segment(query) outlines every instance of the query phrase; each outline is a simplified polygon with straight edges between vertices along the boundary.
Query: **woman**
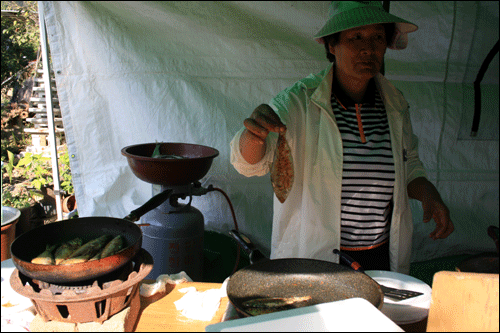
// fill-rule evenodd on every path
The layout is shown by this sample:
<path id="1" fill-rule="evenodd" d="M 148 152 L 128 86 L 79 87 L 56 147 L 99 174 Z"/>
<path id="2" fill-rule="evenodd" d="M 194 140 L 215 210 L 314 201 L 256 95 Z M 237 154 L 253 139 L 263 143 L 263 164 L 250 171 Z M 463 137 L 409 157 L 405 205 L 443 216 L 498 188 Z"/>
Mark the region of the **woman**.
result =
<path id="1" fill-rule="evenodd" d="M 330 7 L 329 20 L 314 38 L 325 45 L 328 59 L 333 63 L 317 75 L 311 75 L 281 92 L 268 105 L 261 105 L 244 122 L 245 127 L 236 134 L 231 143 L 231 163 L 241 174 L 248 176 L 266 175 L 273 160 L 278 133 L 284 133 L 291 150 L 293 162 L 294 183 L 284 204 L 274 198 L 274 209 L 271 258 L 300 257 L 337 261 L 331 250 L 338 248 L 352 256 L 366 269 L 394 270 L 405 274 L 409 273 L 413 226 L 409 198 L 420 200 L 424 211 L 424 222 L 434 219 L 437 225 L 430 237 L 434 239 L 445 238 L 454 230 L 448 210 L 434 186 L 428 181 L 417 151 L 417 138 L 413 135 L 407 103 L 400 92 L 379 73 L 386 48 L 405 49 L 407 42 L 407 33 L 417 30 L 416 25 L 385 12 L 379 2 L 333 2 Z"/>

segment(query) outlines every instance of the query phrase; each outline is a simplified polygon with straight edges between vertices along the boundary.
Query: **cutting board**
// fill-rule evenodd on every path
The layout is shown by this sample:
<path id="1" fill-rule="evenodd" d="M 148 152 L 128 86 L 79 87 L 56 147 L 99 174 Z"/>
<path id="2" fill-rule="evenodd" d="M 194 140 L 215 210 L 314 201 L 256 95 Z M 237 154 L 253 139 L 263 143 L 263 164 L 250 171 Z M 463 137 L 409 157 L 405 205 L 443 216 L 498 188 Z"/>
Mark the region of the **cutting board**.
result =
<path id="1" fill-rule="evenodd" d="M 441 331 L 467 331 L 471 332 L 480 331 L 499 331 L 499 274 L 493 274 L 468 273 L 460 272 L 442 271 L 434 274 L 432 289 L 432 297 L 429 312 L 427 330 L 428 332 Z"/>
<path id="2" fill-rule="evenodd" d="M 222 297 L 219 308 L 211 321 L 193 320 L 182 315 L 175 307 L 174 302 L 182 298 L 185 294 L 180 292 L 179 289 L 191 287 L 195 287 L 200 293 L 212 289 L 219 289 L 223 285 L 219 283 L 191 282 L 186 282 L 175 285 L 168 284 L 167 289 L 164 293 L 156 294 L 147 298 L 141 297 L 141 310 L 138 322 L 135 328 L 135 332 L 167 332 L 204 331 L 206 326 L 210 324 L 217 323 L 221 321 L 228 303 L 228 297 Z M 150 284 L 155 282 L 152 280 L 146 280 L 145 282 Z"/>

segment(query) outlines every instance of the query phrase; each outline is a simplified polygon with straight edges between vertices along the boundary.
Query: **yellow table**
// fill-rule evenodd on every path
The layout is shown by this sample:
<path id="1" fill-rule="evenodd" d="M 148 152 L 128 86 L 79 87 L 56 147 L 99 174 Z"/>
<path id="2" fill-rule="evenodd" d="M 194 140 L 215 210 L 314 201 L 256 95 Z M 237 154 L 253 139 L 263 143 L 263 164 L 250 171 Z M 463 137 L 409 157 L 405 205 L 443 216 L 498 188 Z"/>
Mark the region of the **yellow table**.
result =
<path id="1" fill-rule="evenodd" d="M 205 331 L 205 327 L 209 325 L 221 322 L 229 301 L 227 297 L 222 298 L 219 308 L 211 321 L 202 321 L 189 319 L 181 314 L 175 307 L 174 302 L 182 298 L 185 294 L 178 291 L 180 289 L 190 287 L 194 287 L 201 292 L 211 289 L 220 289 L 223 284 L 217 283 L 188 282 L 175 285 L 167 285 L 166 293 L 153 295 L 152 297 L 146 298 L 141 297 L 141 307 L 138 321 L 135 327 L 136 332 L 146 331 L 151 332 L 158 332 L 173 331 L 177 332 L 198 331 Z M 405 332 L 425 332 L 428 318 L 417 323 L 404 325 L 399 325 Z M 145 280 L 144 283 L 154 283 L 154 280 Z"/>
<path id="2" fill-rule="evenodd" d="M 185 294 L 178 291 L 180 289 L 190 287 L 195 287 L 197 291 L 202 292 L 211 289 L 220 289 L 223 284 L 217 283 L 188 282 L 175 285 L 167 285 L 166 293 L 156 294 L 148 298 L 141 297 L 141 307 L 138 320 L 134 330 L 138 332 L 142 331 L 155 332 L 174 331 L 178 332 L 193 331 L 205 331 L 205 327 L 211 324 L 218 323 L 221 321 L 228 304 L 228 297 L 222 297 L 219 308 L 211 321 L 203 321 L 190 319 L 182 315 L 175 307 L 174 302 L 182 298 Z M 153 279 L 144 283 L 154 283 Z"/>

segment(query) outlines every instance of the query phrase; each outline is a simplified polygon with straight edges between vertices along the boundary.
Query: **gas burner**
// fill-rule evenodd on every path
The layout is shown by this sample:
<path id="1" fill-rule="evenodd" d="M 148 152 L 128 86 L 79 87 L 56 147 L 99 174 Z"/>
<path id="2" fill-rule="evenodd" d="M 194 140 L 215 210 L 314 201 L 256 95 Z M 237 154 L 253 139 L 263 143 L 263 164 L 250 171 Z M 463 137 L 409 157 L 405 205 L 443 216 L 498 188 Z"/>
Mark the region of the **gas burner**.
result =
<path id="1" fill-rule="evenodd" d="M 27 277 L 15 269 L 11 276 L 10 282 L 13 289 L 20 294 L 32 300 L 38 314 L 46 321 L 50 320 L 74 323 L 97 322 L 101 323 L 130 305 L 138 313 L 140 305 L 139 284 L 153 268 L 153 260 L 150 254 L 142 248 L 133 260 L 124 268 L 92 282 L 84 281 L 61 285 L 56 285 L 33 279 Z"/>

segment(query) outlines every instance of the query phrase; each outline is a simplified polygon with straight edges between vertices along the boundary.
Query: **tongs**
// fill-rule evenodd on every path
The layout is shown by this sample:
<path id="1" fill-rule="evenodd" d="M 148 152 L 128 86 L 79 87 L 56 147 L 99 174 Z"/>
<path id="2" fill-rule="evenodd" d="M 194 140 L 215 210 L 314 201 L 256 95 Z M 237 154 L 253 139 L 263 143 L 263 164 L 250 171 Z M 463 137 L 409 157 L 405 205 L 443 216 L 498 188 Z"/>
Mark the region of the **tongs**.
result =
<path id="1" fill-rule="evenodd" d="M 394 300 L 399 301 L 404 300 L 422 295 L 424 293 L 404 289 L 400 289 L 384 286 L 377 282 L 380 286 L 385 296 Z M 340 260 L 345 264 L 357 271 L 366 274 L 360 264 L 351 257 L 345 253 L 341 252 L 335 248 L 332 253 L 339 255 Z"/>

